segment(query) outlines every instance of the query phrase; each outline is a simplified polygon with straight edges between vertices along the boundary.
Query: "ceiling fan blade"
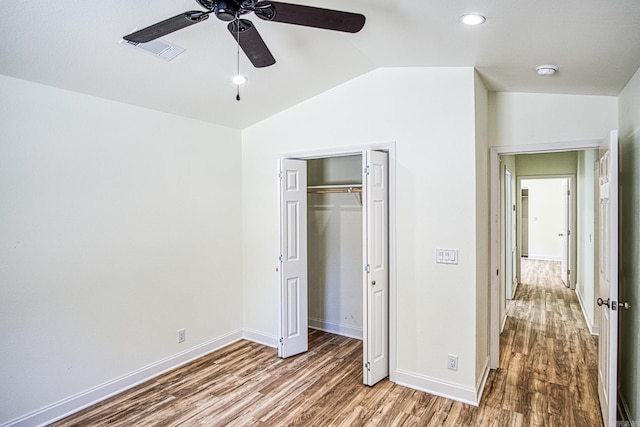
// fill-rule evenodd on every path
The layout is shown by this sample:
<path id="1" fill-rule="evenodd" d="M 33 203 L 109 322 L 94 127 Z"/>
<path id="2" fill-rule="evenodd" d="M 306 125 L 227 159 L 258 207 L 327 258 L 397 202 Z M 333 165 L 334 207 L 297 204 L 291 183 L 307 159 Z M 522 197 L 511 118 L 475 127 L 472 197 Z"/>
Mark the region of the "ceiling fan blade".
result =
<path id="1" fill-rule="evenodd" d="M 209 12 L 197 11 L 190 11 L 183 13 L 132 33 L 123 37 L 126 40 L 138 43 L 145 43 L 197 23 L 205 20 L 209 18 Z"/>
<path id="2" fill-rule="evenodd" d="M 257 68 L 266 67 L 275 64 L 275 60 L 262 38 L 250 20 L 242 19 L 230 22 L 227 27 L 253 65 Z"/>
<path id="3" fill-rule="evenodd" d="M 313 7 L 272 1 L 262 1 L 255 4 L 255 8 L 258 9 L 255 13 L 261 19 L 291 24 L 345 32 L 354 33 L 359 31 L 363 28 L 365 21 L 365 15 L 354 13 Z"/>

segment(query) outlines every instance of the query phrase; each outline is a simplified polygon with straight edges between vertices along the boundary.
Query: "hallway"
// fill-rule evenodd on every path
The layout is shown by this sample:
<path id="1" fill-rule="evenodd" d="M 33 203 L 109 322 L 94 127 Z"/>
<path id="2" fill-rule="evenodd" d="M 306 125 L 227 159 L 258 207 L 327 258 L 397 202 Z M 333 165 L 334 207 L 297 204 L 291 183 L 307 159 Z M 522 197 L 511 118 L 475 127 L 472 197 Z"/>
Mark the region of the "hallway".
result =
<path id="1" fill-rule="evenodd" d="M 597 389 L 597 337 L 590 335 L 575 292 L 565 287 L 560 277 L 560 262 L 533 260 L 522 258 L 522 283 L 518 286 L 515 298 L 508 302 L 506 323 L 501 338 L 500 368 L 491 374 L 488 381 L 483 406 L 498 407 L 514 412 L 516 417 L 522 416 L 522 423 L 514 420 L 516 425 L 602 426 Z"/>

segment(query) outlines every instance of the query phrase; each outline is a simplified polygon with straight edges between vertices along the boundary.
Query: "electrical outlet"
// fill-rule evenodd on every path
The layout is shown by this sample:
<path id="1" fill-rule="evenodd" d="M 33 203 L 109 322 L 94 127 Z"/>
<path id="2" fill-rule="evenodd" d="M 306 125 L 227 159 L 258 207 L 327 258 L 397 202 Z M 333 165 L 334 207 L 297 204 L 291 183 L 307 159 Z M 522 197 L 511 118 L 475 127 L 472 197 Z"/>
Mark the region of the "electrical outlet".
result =
<path id="1" fill-rule="evenodd" d="M 177 332 L 178 343 L 182 343 L 185 342 L 186 336 L 186 334 L 185 329 L 179 329 Z"/>
<path id="2" fill-rule="evenodd" d="M 449 354 L 448 357 L 448 369 L 451 370 L 457 371 L 458 369 L 458 356 Z"/>

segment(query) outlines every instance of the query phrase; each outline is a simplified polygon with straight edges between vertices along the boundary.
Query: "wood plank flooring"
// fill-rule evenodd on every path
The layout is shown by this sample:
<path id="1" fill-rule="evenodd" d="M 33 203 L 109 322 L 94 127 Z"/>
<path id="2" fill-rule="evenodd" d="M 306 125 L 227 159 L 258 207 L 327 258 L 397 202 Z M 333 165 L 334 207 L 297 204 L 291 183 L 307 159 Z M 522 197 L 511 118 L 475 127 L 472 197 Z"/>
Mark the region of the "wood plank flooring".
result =
<path id="1" fill-rule="evenodd" d="M 240 341 L 53 424 L 57 427 L 84 426 L 443 426 L 602 426 L 597 394 L 597 340 L 589 334 L 574 292 L 566 288 L 559 279 L 559 263 L 524 260 L 523 281 L 508 308 L 508 318 L 501 339 L 500 369 L 490 372 L 480 407 L 476 407 L 393 384 L 385 380 L 373 387 L 361 385 L 362 346 L 360 341 L 317 331 L 310 330 L 310 352 L 285 360 L 277 358 L 276 350 L 246 341 Z"/>

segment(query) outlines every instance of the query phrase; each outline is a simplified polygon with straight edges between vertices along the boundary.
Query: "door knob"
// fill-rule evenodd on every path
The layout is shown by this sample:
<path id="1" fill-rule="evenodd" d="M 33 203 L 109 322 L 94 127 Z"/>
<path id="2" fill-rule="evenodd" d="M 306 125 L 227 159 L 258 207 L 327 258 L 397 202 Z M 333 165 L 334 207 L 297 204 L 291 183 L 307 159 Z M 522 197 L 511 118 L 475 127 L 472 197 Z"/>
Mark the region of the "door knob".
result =
<path id="1" fill-rule="evenodd" d="M 376 281 L 374 280 L 372 280 L 371 284 L 373 287 L 376 283 Z"/>
<path id="2" fill-rule="evenodd" d="M 630 309 L 631 307 L 631 305 L 627 302 L 626 301 L 624 302 L 619 303 L 619 307 L 626 309 Z"/>
<path id="3" fill-rule="evenodd" d="M 597 305 L 600 306 L 606 305 L 608 308 L 610 305 L 610 299 L 604 300 L 602 298 L 598 298 L 597 301 Z"/>

